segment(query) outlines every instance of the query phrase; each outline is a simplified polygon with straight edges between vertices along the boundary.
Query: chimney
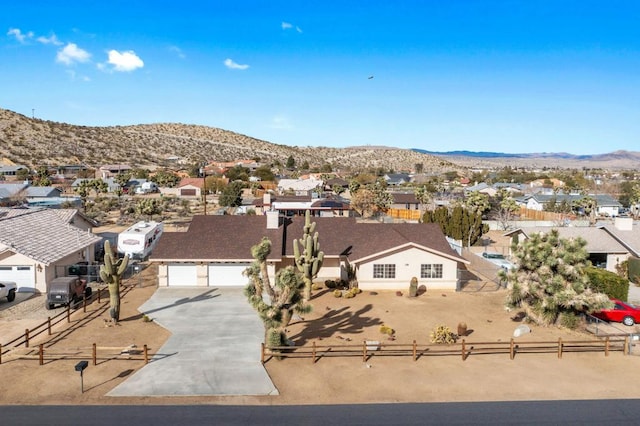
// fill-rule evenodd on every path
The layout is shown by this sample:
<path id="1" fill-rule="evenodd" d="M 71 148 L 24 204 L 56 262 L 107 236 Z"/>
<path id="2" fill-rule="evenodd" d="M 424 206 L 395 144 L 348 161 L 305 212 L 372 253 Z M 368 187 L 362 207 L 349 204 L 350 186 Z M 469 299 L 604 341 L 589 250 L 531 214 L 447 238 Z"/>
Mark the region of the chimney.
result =
<path id="1" fill-rule="evenodd" d="M 615 217 L 614 225 L 616 229 L 620 230 L 621 231 L 632 231 L 633 229 L 633 218 L 629 217 Z"/>
<path id="2" fill-rule="evenodd" d="M 265 192 L 263 195 L 263 204 L 266 206 L 270 206 L 271 204 L 271 195 L 269 192 Z"/>
<path id="3" fill-rule="evenodd" d="M 266 215 L 267 229 L 278 229 L 279 225 L 279 212 L 277 211 L 269 211 L 265 212 Z"/>

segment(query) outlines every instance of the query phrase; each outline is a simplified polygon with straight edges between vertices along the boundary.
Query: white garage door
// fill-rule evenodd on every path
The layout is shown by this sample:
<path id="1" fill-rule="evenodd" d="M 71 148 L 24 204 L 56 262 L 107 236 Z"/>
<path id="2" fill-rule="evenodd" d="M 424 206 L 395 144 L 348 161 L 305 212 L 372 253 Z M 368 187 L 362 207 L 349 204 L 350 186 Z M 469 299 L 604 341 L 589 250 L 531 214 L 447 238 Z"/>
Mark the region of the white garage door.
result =
<path id="1" fill-rule="evenodd" d="M 32 266 L 6 266 L 0 266 L 0 280 L 16 282 L 19 291 L 35 291 L 35 274 Z"/>
<path id="2" fill-rule="evenodd" d="M 172 264 L 168 266 L 168 286 L 197 286 L 197 269 L 195 264 Z"/>
<path id="3" fill-rule="evenodd" d="M 214 286 L 218 287 L 227 286 L 245 286 L 248 282 L 248 278 L 242 274 L 243 272 L 251 263 L 214 263 L 209 265 L 208 270 L 208 278 L 209 286 Z"/>

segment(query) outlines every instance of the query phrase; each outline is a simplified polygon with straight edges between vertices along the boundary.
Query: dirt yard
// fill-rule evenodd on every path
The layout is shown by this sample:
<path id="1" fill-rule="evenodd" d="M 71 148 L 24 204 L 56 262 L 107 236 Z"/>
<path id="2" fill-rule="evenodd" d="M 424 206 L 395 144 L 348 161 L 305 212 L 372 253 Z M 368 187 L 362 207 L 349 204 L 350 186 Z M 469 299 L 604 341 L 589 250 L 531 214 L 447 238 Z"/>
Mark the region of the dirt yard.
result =
<path id="1" fill-rule="evenodd" d="M 508 355 L 471 355 L 465 362 L 458 356 L 423 357 L 414 362 L 411 357 L 372 357 L 364 363 L 360 357 L 340 358 L 321 358 L 314 364 L 308 359 L 268 360 L 265 367 L 280 392 L 279 396 L 147 398 L 113 398 L 105 395 L 143 365 L 142 361 L 128 360 L 124 357 L 99 361 L 97 366 L 90 365 L 84 375 L 84 393 L 80 393 L 80 376 L 73 368 L 79 359 L 48 361 L 40 367 L 37 360 L 12 360 L 5 354 L 0 369 L 4 390 L 0 394 L 0 404 L 302 404 L 463 401 L 632 398 L 640 396 L 640 356 L 627 356 L 615 351 L 606 358 L 603 353 L 566 353 L 561 360 L 554 354 L 519 354 L 511 361 Z M 353 299 L 338 299 L 328 292 L 318 292 L 313 300 L 314 311 L 289 325 L 289 336 L 299 345 L 314 341 L 319 344 L 361 343 L 365 340 L 386 340 L 379 330 L 382 323 L 395 329 L 395 343 L 428 343 L 430 330 L 443 323 L 456 331 L 458 322 L 465 322 L 470 332 L 465 341 L 509 341 L 519 323 L 510 319 L 516 313 L 503 309 L 504 291 L 483 293 L 428 292 L 414 299 L 394 292 L 362 293 Z M 126 283 L 133 288 L 122 299 L 121 324 L 108 326 L 108 310 L 98 310 L 85 321 L 81 308 L 74 314 L 70 324 L 62 323 L 49 339 L 53 342 L 52 350 L 71 353 L 81 348 L 85 350 L 95 343 L 99 346 L 122 347 L 147 345 L 153 354 L 168 337 L 168 332 L 153 322 L 144 322 L 137 309 L 155 290 L 154 267 L 143 271 L 143 279 Z M 42 296 L 35 296 L 23 304 L 33 304 L 33 309 L 15 307 L 0 312 L 0 342 L 6 342 L 10 332 L 17 334 L 24 332 L 25 322 L 42 322 L 48 313 L 43 307 Z M 584 334 L 549 328 L 532 327 L 532 333 L 519 338 L 523 340 L 581 340 L 590 337 Z M 92 313 L 98 305 L 95 301 L 87 310 Z"/>

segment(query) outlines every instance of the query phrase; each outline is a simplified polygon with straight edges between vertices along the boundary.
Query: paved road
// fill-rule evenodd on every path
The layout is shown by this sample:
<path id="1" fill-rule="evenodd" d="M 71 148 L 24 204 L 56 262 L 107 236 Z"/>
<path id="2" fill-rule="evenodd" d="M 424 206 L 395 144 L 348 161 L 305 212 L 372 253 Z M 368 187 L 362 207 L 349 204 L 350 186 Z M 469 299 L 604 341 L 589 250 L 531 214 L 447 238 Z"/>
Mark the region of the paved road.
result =
<path id="1" fill-rule="evenodd" d="M 110 392 L 108 396 L 196 396 L 219 395 L 277 395 L 278 392 L 260 361 L 260 345 L 263 340 L 264 328 L 256 313 L 248 303 L 241 288 L 159 288 L 154 294 L 139 310 L 170 331 L 172 335 L 151 362 Z"/>
<path id="2" fill-rule="evenodd" d="M 548 401 L 461 403 L 344 405 L 268 406 L 149 406 L 4 406 L 1 413 L 2 425 L 39 426 L 43 424 L 60 425 L 75 425 L 90 424 L 94 426 L 129 425 L 142 426 L 146 425 L 163 426 L 188 425 L 311 425 L 426 425 L 625 425 L 638 424 L 638 408 L 640 400 Z"/>

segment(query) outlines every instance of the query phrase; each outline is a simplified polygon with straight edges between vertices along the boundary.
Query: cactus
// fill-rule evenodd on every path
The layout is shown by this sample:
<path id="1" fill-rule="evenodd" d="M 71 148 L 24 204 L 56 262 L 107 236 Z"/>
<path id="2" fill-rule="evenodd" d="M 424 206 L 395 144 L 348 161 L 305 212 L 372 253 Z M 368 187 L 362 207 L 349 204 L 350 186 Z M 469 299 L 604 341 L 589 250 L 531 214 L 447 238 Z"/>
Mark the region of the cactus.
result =
<path id="1" fill-rule="evenodd" d="M 431 332 L 430 336 L 430 340 L 432 343 L 445 344 L 451 344 L 456 342 L 458 337 L 455 333 L 453 333 L 449 327 L 444 325 L 439 325 Z"/>
<path id="2" fill-rule="evenodd" d="M 410 282 L 409 296 L 412 297 L 416 297 L 417 295 L 418 281 L 416 277 L 412 277 L 411 281 Z"/>
<path id="3" fill-rule="evenodd" d="M 293 240 L 293 245 L 295 264 L 299 272 L 302 273 L 305 286 L 303 296 L 305 300 L 310 300 L 313 280 L 321 269 L 324 257 L 324 253 L 320 251 L 319 236 L 315 230 L 316 226 L 316 222 L 311 222 L 309 209 L 305 214 L 305 224 L 302 238 Z"/>
<path id="4" fill-rule="evenodd" d="M 104 250 L 105 254 L 104 259 L 104 263 L 100 268 L 100 276 L 103 282 L 104 282 L 108 285 L 110 301 L 110 309 L 109 311 L 112 322 L 116 325 L 119 320 L 120 308 L 120 280 L 127 268 L 129 259 L 128 254 L 123 258 L 117 259 L 113 252 L 109 241 L 107 240 L 104 245 Z"/>

